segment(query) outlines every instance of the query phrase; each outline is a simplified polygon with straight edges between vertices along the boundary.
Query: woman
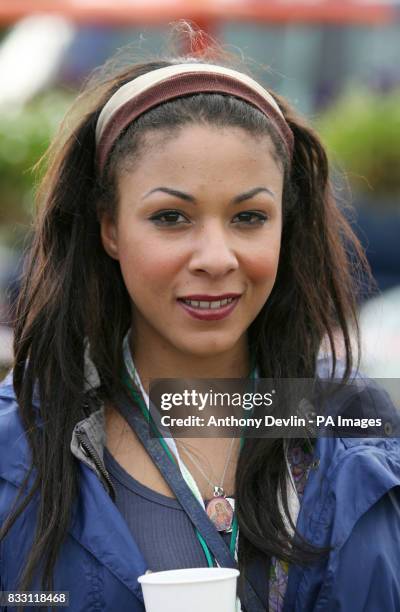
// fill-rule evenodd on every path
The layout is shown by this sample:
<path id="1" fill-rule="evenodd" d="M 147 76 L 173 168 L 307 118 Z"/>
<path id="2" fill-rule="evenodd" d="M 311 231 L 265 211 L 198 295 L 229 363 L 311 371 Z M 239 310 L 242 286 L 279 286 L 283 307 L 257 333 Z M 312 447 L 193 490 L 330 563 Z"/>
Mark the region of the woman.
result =
<path id="1" fill-rule="evenodd" d="M 71 610 L 144 610 L 138 576 L 150 570 L 215 564 L 215 556 L 173 491 L 178 478 L 187 483 L 202 506 L 200 523 L 216 490 L 220 507 L 234 497 L 235 513 L 230 529 L 222 530 L 214 550 L 230 549 L 228 565 L 236 553 L 243 578 L 240 594 L 242 610 L 400 610 L 399 513 L 400 464 L 397 439 L 319 438 L 314 447 L 299 440 L 257 438 L 243 441 L 209 438 L 149 443 L 143 428 L 149 381 L 156 378 L 315 378 L 322 368 L 317 359 L 323 337 L 329 338 L 334 376 L 347 380 L 353 368 L 348 327 L 357 320 L 350 265 L 344 244 L 358 245 L 330 192 L 326 154 L 316 135 L 294 113 L 285 101 L 236 69 L 187 57 L 133 65 L 79 97 L 80 120 L 51 149 L 49 167 L 39 195 L 43 202 L 17 308 L 14 373 L 3 386 L 0 413 L 1 458 L 0 462 L 1 578 L 2 590 L 69 590 Z M 339 328 L 347 353 L 342 369 L 336 367 L 334 336 Z M 162 466 L 168 453 L 178 465 L 171 480 Z M 232 536 L 239 528 L 239 545 Z"/>

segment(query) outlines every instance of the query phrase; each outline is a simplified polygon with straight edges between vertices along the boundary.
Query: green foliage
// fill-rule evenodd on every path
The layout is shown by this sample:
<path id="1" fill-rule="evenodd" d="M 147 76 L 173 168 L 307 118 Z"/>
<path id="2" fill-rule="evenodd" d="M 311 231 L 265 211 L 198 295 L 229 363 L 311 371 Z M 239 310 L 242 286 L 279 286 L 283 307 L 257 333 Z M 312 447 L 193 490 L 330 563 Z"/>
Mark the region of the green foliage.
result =
<path id="1" fill-rule="evenodd" d="M 386 95 L 377 95 L 365 90 L 346 95 L 323 115 L 316 125 L 332 161 L 344 170 L 354 191 L 373 197 L 395 197 L 400 195 L 400 90 Z"/>
<path id="2" fill-rule="evenodd" d="M 24 107 L 19 109 L 0 110 L 0 226 L 9 227 L 19 223 L 29 223 L 33 209 L 34 193 L 35 186 L 39 178 L 38 174 L 33 168 L 45 152 L 66 111 L 72 100 L 72 94 L 61 91 L 49 91 L 34 100 Z"/>

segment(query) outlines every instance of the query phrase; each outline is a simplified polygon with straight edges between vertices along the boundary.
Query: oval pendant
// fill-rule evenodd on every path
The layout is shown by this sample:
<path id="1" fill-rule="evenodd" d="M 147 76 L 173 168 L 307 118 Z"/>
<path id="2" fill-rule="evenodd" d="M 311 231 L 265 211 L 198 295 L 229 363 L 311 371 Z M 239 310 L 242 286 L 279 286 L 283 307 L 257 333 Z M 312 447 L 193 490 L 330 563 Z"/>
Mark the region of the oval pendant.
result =
<path id="1" fill-rule="evenodd" d="M 218 531 L 228 531 L 231 529 L 233 518 L 233 509 L 231 505 L 225 497 L 221 496 L 216 496 L 206 503 L 206 511 L 208 516 L 215 526 Z"/>

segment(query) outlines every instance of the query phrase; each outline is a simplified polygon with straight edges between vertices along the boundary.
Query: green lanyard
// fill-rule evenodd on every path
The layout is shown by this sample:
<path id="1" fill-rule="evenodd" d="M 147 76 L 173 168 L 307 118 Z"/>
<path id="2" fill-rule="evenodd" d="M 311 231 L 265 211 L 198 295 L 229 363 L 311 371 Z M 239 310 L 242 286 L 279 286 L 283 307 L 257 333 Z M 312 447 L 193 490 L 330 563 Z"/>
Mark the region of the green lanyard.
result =
<path id="1" fill-rule="evenodd" d="M 163 449 L 166 454 L 171 461 L 176 464 L 176 460 L 165 442 L 164 438 L 160 434 L 152 416 L 150 413 L 141 396 L 132 385 L 130 377 L 124 365 L 123 382 L 129 391 L 130 394 L 138 405 L 141 411 L 143 416 L 147 421 L 153 430 Z M 205 555 L 209 567 L 214 567 L 214 562 L 209 549 L 204 539 L 198 530 L 196 528 L 196 535 Z M 235 556 L 236 541 L 238 534 L 238 524 L 236 514 L 234 514 L 230 544 L 230 552 L 233 558 Z M 240 449 L 242 449 L 244 442 L 243 437 L 241 437 L 240 444 Z M 251 378 L 255 379 L 255 370 L 252 368 Z"/>

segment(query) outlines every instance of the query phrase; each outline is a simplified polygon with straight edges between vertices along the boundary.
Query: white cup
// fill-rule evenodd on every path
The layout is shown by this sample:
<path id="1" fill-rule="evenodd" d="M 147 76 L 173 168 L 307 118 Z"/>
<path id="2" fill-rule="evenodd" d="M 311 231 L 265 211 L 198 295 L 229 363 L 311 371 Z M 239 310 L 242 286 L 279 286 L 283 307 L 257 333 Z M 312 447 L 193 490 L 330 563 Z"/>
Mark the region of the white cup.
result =
<path id="1" fill-rule="evenodd" d="M 236 606 L 236 584 L 239 571 L 235 569 L 215 567 L 217 568 L 193 568 L 150 573 L 140 576 L 138 580 L 142 587 L 146 612 L 235 612 Z"/>

